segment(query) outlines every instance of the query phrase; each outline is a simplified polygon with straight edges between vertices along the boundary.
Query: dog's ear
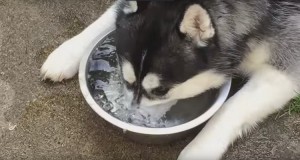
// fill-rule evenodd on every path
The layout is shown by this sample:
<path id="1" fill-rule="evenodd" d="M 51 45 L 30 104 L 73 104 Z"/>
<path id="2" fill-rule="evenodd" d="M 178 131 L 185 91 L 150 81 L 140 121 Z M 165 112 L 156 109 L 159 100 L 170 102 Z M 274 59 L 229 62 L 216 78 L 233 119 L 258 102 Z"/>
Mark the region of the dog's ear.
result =
<path id="1" fill-rule="evenodd" d="M 212 25 L 212 23 L 209 15 L 207 11 L 199 5 L 198 4 L 194 4 L 194 5 L 189 6 L 185 12 L 183 19 L 180 25 L 180 31 L 188 36 L 198 44 L 196 45 L 203 46 L 207 46 L 206 42 L 215 35 L 215 31 Z"/>
<path id="2" fill-rule="evenodd" d="M 130 0 L 132 1 L 127 1 L 125 5 L 123 10 L 124 12 L 124 13 L 128 14 L 135 13 L 139 12 L 145 9 L 149 3 L 151 1 L 144 1 L 136 0 L 138 1 Z"/>

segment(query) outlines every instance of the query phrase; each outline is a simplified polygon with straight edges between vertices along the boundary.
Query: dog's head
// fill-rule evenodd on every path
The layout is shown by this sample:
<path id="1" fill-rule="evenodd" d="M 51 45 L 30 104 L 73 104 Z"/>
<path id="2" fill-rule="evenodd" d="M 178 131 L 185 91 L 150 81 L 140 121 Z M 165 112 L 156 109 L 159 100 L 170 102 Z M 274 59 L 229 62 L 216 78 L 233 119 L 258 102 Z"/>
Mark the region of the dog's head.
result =
<path id="1" fill-rule="evenodd" d="M 225 76 L 217 72 L 209 67 L 210 60 L 217 48 L 212 40 L 215 33 L 214 29 L 207 11 L 197 4 L 188 4 L 182 0 L 177 0 L 169 2 L 138 2 L 132 1 L 126 4 L 119 14 L 116 25 L 117 27 L 116 31 L 117 51 L 121 58 L 122 64 L 122 72 L 128 88 L 134 92 L 135 100 L 143 105 L 154 105 L 180 99 L 193 97 L 209 89 L 221 86 L 225 80 Z"/>

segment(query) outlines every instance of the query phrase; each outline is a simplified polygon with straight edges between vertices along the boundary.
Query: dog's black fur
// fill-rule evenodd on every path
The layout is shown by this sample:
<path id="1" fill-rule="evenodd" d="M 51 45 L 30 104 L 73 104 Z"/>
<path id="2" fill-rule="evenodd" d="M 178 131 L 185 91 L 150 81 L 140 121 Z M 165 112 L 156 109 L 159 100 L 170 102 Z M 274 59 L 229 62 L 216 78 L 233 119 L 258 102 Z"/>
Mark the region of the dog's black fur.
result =
<path id="1" fill-rule="evenodd" d="M 215 42 L 211 41 L 207 47 L 198 47 L 185 35 L 179 31 L 179 27 L 186 9 L 189 5 L 197 2 L 195 1 L 174 0 L 176 1 L 156 2 L 138 2 L 139 7 L 140 9 L 135 13 L 127 15 L 120 11 L 117 20 L 117 39 L 116 37 L 118 54 L 132 63 L 136 74 L 142 72 L 141 77 L 137 76 L 140 82 L 146 74 L 150 72 L 157 73 L 162 76 L 162 85 L 166 88 L 175 84 L 183 82 L 202 71 L 208 69 L 209 65 L 212 65 L 212 58 L 215 52 L 217 53 L 218 48 Z M 141 70 L 141 63 L 142 55 L 147 52 L 142 71 Z M 164 89 L 165 93 L 168 90 Z"/>
<path id="2" fill-rule="evenodd" d="M 249 50 L 246 43 L 250 39 L 254 39 L 260 40 L 278 33 L 281 30 L 288 27 L 278 22 L 279 13 L 283 6 L 277 4 L 283 0 L 271 0 L 251 1 L 246 4 L 256 9 L 249 11 L 253 13 L 255 23 L 252 24 L 247 33 L 240 34 L 236 33 L 236 25 L 233 18 L 239 14 L 239 11 L 246 8 L 237 8 L 237 5 L 233 5 L 235 0 L 218 0 L 214 1 L 208 0 L 173 0 L 171 1 L 158 2 L 156 1 L 142 1 L 138 2 L 139 8 L 138 12 L 128 15 L 120 11 L 117 20 L 118 41 L 127 42 L 126 47 L 118 46 L 119 53 L 133 62 L 137 73 L 139 69 L 139 64 L 143 50 L 147 50 L 148 56 L 146 60 L 146 64 L 153 64 L 153 66 L 145 66 L 145 71 L 155 70 L 155 72 L 162 73 L 167 76 L 166 78 L 180 82 L 189 78 L 197 72 L 207 68 L 209 66 L 218 70 L 231 76 L 236 72 L 236 68 L 241 62 Z M 183 16 L 185 9 L 192 4 L 199 4 L 207 10 L 212 18 L 212 22 L 217 32 L 222 32 L 222 37 L 217 33 L 207 47 L 198 47 L 195 45 L 191 45 L 190 41 L 186 36 L 179 32 L 178 28 Z M 300 3 L 297 0 L 284 0 L 284 2 Z M 299 8 L 286 6 L 293 11 Z M 225 41 L 231 41 L 230 45 Z M 225 34 L 232 34 L 234 35 L 228 36 Z M 131 46 L 133 50 L 128 50 Z M 139 49 L 135 48 L 139 45 Z"/>

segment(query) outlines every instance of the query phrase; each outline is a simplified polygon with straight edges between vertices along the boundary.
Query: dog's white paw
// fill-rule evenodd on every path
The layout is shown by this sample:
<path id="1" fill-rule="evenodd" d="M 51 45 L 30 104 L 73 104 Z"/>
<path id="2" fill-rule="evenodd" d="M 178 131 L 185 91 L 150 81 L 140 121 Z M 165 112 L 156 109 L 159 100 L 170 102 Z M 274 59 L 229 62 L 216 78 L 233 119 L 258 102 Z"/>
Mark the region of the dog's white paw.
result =
<path id="1" fill-rule="evenodd" d="M 211 149 L 213 150 L 208 151 L 207 149 L 195 148 L 185 148 L 180 154 L 178 158 L 178 160 L 219 160 L 221 157 L 216 153 L 212 152 L 214 151 L 212 147 Z"/>
<path id="2" fill-rule="evenodd" d="M 178 158 L 178 160 L 200 160 L 197 151 L 190 149 L 185 148 L 180 154 Z"/>
<path id="3" fill-rule="evenodd" d="M 84 46 L 76 39 L 71 39 L 65 42 L 51 53 L 46 60 L 41 68 L 41 75 L 43 79 L 44 80 L 49 79 L 55 82 L 64 80 L 65 79 L 69 79 L 73 77 L 78 71 L 80 62 L 82 56 L 86 51 Z"/>
<path id="4" fill-rule="evenodd" d="M 178 158 L 178 160 L 217 160 L 221 159 L 224 151 L 224 149 L 220 143 L 209 143 L 204 141 L 200 141 L 196 142 L 194 141 L 184 148 L 184 149 L 180 154 Z"/>

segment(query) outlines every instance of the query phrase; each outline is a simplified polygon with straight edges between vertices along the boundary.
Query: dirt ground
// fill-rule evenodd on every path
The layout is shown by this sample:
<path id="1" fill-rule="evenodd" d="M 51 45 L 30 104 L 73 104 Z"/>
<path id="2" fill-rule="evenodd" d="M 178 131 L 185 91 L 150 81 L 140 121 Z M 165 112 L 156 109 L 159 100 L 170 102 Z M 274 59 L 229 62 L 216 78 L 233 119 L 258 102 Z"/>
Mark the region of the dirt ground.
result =
<path id="1" fill-rule="evenodd" d="M 0 0 L 0 160 L 11 159 L 15 160 L 22 159 L 47 159 L 124 160 L 175 160 L 183 147 L 190 141 L 192 137 L 167 145 L 144 145 L 133 142 L 126 138 L 93 112 L 86 104 L 80 92 L 77 78 L 61 84 L 46 83 L 41 81 L 39 74 L 39 69 L 48 54 L 61 43 L 79 32 L 99 16 L 108 6 L 112 2 L 109 0 Z M 252 132 L 234 144 L 226 155 L 224 159 L 228 160 L 273 159 L 300 159 L 300 114 L 280 116 L 276 114 L 270 117 Z"/>

